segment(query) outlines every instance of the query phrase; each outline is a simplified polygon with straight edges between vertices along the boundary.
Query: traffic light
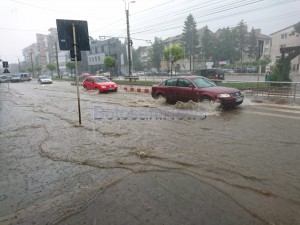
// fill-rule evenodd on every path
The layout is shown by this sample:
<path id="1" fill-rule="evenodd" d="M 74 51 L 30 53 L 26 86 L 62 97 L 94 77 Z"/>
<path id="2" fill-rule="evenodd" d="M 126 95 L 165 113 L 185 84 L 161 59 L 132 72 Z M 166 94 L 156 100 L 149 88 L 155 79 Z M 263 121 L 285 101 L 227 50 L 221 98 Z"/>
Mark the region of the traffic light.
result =
<path id="1" fill-rule="evenodd" d="M 7 61 L 3 61 L 2 64 L 3 64 L 3 68 L 8 68 L 9 66 Z"/>
<path id="2" fill-rule="evenodd" d="M 134 41 L 130 40 L 130 46 L 133 46 L 133 42 Z"/>

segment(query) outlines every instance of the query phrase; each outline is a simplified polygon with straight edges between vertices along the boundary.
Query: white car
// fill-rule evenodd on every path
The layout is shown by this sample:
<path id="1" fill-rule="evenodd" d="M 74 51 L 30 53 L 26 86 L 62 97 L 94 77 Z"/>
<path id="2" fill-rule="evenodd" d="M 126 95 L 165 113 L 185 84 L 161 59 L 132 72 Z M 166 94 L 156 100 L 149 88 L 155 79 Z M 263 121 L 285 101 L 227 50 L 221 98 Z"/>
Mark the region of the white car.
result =
<path id="1" fill-rule="evenodd" d="M 52 84 L 52 79 L 50 77 L 46 76 L 40 76 L 39 75 L 38 80 L 41 84 Z"/>

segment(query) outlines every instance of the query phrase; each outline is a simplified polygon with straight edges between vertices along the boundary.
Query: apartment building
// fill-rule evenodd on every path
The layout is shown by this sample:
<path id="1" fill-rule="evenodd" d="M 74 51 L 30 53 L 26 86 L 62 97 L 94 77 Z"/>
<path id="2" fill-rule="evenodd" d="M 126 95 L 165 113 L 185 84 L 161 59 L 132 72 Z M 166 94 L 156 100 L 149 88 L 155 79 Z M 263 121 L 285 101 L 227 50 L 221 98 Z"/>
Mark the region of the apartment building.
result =
<path id="1" fill-rule="evenodd" d="M 280 48 L 285 47 L 293 47 L 300 46 L 300 34 L 296 33 L 294 27 L 294 25 L 292 25 L 276 32 L 270 34 L 272 41 L 271 46 L 271 50 L 270 52 L 272 64 L 274 64 L 277 60 L 281 58 Z M 299 65 L 300 63 L 300 55 L 299 55 L 291 61 L 291 74 L 294 75 L 300 75 Z"/>

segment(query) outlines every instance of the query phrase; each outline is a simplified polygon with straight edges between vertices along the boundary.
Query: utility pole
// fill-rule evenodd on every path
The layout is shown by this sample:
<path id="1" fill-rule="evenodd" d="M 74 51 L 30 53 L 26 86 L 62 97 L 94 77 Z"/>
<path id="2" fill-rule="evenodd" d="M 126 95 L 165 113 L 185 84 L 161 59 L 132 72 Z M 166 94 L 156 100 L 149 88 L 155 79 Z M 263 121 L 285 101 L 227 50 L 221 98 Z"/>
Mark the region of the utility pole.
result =
<path id="1" fill-rule="evenodd" d="M 57 74 L 59 78 L 61 78 L 60 75 L 59 65 L 58 58 L 58 56 L 57 43 L 55 40 L 55 46 L 56 56 L 56 60 Z"/>
<path id="2" fill-rule="evenodd" d="M 32 69 L 33 77 L 35 77 L 33 64 L 33 60 L 32 56 L 33 52 L 31 50 L 30 54 L 31 58 L 31 65 Z"/>
<path id="3" fill-rule="evenodd" d="M 20 74 L 21 70 L 20 61 L 18 57 L 18 61 L 19 71 Z"/>
<path id="4" fill-rule="evenodd" d="M 132 74 L 131 67 L 132 69 L 131 53 L 131 43 L 130 38 L 129 23 L 129 11 L 130 10 L 126 9 L 126 13 L 127 29 L 127 38 L 128 44 L 127 42 L 128 46 L 128 70 L 130 82 L 131 82 L 132 78 Z"/>

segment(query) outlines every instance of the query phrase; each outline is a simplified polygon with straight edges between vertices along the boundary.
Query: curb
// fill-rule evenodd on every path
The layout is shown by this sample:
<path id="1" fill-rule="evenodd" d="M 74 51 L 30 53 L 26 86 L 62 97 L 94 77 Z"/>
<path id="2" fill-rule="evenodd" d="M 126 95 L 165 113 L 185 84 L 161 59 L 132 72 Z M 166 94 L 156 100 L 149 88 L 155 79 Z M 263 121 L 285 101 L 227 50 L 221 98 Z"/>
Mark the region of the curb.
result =
<path id="1" fill-rule="evenodd" d="M 133 87 L 126 87 L 126 86 L 122 88 L 123 90 L 131 92 L 147 93 L 150 93 L 150 91 L 151 93 L 150 88 Z M 71 86 L 76 86 L 74 82 L 73 83 L 72 81 Z M 79 86 L 83 86 L 82 83 L 79 83 Z M 121 85 L 118 85 L 120 89 L 121 87 Z"/>
<path id="2" fill-rule="evenodd" d="M 294 104 L 294 102 L 290 102 L 286 100 L 282 99 L 279 99 L 275 101 L 266 100 L 256 99 L 251 99 L 251 102 L 256 103 L 271 104 L 283 105 L 287 105 Z"/>
<path id="3" fill-rule="evenodd" d="M 146 93 L 150 93 L 150 89 L 149 88 L 145 88 L 137 87 L 138 88 L 134 87 L 128 87 L 130 88 L 126 87 L 123 87 L 123 90 L 131 92 Z"/>

